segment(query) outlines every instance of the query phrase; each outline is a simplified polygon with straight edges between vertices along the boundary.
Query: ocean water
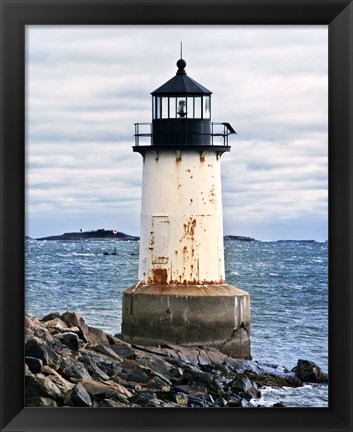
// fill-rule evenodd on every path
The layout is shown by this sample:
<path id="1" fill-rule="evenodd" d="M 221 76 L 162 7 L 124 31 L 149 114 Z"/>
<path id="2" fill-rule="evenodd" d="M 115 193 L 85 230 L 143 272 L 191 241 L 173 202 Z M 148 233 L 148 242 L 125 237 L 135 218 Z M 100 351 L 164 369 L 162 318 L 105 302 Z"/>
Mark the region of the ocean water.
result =
<path id="1" fill-rule="evenodd" d="M 296 364 L 298 359 L 306 359 L 317 363 L 323 371 L 328 372 L 328 242 L 257 242 L 225 241 L 226 281 L 251 293 L 251 339 L 253 360 L 275 364 L 280 364 L 291 370 Z M 26 311 L 40 318 L 52 311 L 79 311 L 89 324 L 112 334 L 120 333 L 121 328 L 121 307 L 123 290 L 137 282 L 139 242 L 130 241 L 44 241 L 26 240 Z M 328 407 L 328 387 L 324 385 L 307 385 L 296 389 L 281 389 L 265 388 L 259 404 L 269 406 L 279 401 L 290 407 Z M 105 256 L 102 252 L 113 252 L 116 247 L 117 255 Z"/>

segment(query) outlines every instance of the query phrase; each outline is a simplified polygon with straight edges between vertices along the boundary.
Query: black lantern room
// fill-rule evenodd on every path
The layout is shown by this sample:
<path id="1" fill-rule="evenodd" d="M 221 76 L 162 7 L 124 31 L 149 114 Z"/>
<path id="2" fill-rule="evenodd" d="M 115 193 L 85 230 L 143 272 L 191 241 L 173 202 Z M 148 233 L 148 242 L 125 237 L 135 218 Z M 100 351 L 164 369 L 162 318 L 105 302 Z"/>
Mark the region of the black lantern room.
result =
<path id="1" fill-rule="evenodd" d="M 147 150 L 145 145 L 140 145 L 140 138 L 151 138 L 148 147 L 153 146 L 155 150 L 160 149 L 197 149 L 204 150 L 212 148 L 222 152 L 231 150 L 228 144 L 228 134 L 236 133 L 229 123 L 219 123 L 211 122 L 211 96 L 212 92 L 188 76 L 185 71 L 186 63 L 184 59 L 179 59 L 176 64 L 178 69 L 174 77 L 152 92 L 152 123 L 135 123 L 135 145 L 132 149 L 141 153 Z"/>

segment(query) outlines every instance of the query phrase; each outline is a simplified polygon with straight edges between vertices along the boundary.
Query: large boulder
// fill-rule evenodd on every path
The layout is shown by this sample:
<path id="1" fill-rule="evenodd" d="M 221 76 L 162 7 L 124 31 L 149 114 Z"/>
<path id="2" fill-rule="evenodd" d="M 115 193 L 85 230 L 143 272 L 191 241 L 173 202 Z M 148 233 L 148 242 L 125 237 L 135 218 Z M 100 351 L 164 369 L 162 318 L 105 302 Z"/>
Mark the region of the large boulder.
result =
<path id="1" fill-rule="evenodd" d="M 79 339 L 78 335 L 72 332 L 62 332 L 64 333 L 57 334 L 56 337 L 62 344 L 66 346 L 73 351 L 78 351 L 78 350 L 80 346 Z"/>
<path id="2" fill-rule="evenodd" d="M 59 342 L 55 343 L 54 341 L 47 341 L 35 336 L 29 339 L 28 339 L 25 345 L 25 351 L 26 357 L 33 357 L 41 360 L 44 365 L 50 365 L 57 369 L 61 362 L 60 354 L 56 353 L 60 350 Z"/>
<path id="3" fill-rule="evenodd" d="M 43 361 L 40 359 L 33 357 L 26 356 L 25 358 L 25 362 L 28 366 L 31 372 L 34 373 L 39 373 L 41 370 L 43 366 Z"/>
<path id="4" fill-rule="evenodd" d="M 250 380 L 247 375 L 243 374 L 239 374 L 230 384 L 231 391 L 236 394 L 247 400 L 249 400 L 253 398 L 257 398 L 261 397 L 261 393 L 258 388 L 255 382 Z"/>
<path id="5" fill-rule="evenodd" d="M 64 378 L 56 371 L 48 366 L 43 366 L 41 370 L 41 373 L 45 376 L 49 378 L 60 390 L 63 395 L 64 395 L 73 388 L 75 384 L 72 383 Z"/>
<path id="6" fill-rule="evenodd" d="M 109 399 L 120 394 L 128 398 L 132 396 L 131 392 L 121 385 L 112 381 L 104 382 L 95 381 L 91 380 L 84 380 L 81 382 L 93 400 L 99 401 L 103 399 Z"/>
<path id="7" fill-rule="evenodd" d="M 316 383 L 328 383 L 328 375 L 322 372 L 320 367 L 311 361 L 299 359 L 296 366 L 293 370 L 298 378 L 303 382 Z"/>
<path id="8" fill-rule="evenodd" d="M 90 407 L 92 406 L 92 402 L 89 394 L 85 388 L 81 383 L 78 383 L 65 395 L 64 404 L 67 405 L 74 407 Z"/>
<path id="9" fill-rule="evenodd" d="M 74 359 L 66 358 L 62 360 L 60 367 L 58 371 L 64 378 L 72 382 L 77 382 L 83 380 L 90 380 L 91 377 L 86 369 L 83 364 Z"/>
<path id="10" fill-rule="evenodd" d="M 47 398 L 52 399 L 60 403 L 63 399 L 63 396 L 60 390 L 50 379 L 46 377 L 42 374 L 37 374 L 35 375 L 25 375 L 25 393 L 26 399 L 30 399 L 35 396 Z"/>

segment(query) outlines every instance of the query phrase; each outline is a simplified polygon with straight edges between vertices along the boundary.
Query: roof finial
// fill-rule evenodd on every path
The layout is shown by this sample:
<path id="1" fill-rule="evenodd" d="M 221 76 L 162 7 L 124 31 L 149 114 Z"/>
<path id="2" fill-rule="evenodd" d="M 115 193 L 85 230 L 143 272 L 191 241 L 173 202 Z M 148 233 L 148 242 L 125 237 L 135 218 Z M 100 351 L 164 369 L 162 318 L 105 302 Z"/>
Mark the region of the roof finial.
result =
<path id="1" fill-rule="evenodd" d="M 185 70 L 186 64 L 185 60 L 182 57 L 182 40 L 180 43 L 180 59 L 176 62 L 178 68 L 177 75 L 182 75 L 186 74 Z"/>

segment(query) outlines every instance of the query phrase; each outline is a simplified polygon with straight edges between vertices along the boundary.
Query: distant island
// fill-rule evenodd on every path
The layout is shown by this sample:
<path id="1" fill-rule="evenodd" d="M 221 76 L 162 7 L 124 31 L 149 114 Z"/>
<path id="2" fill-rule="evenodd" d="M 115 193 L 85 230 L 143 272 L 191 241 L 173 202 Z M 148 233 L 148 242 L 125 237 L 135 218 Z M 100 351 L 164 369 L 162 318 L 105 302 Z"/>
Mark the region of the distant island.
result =
<path id="1" fill-rule="evenodd" d="M 55 235 L 34 239 L 37 240 L 76 240 L 99 239 L 114 239 L 125 240 L 138 241 L 140 238 L 136 236 L 129 235 L 125 233 L 111 230 L 99 229 L 97 230 L 65 233 L 61 235 Z M 234 240 L 250 242 L 257 240 L 250 237 L 243 236 L 229 235 L 224 236 L 224 240 Z M 26 236 L 26 240 L 34 240 L 27 236 Z"/>
<path id="2" fill-rule="evenodd" d="M 65 233 L 61 235 L 55 235 L 44 237 L 34 239 L 28 236 L 25 237 L 25 240 L 78 240 L 101 239 L 117 239 L 123 241 L 125 240 L 136 241 L 140 240 L 140 237 L 131 235 L 125 233 L 112 230 L 99 229 L 97 230 L 85 231 Z M 227 241 L 257 242 L 261 241 L 254 238 L 245 236 L 231 235 L 225 235 L 223 240 Z M 274 240 L 274 242 L 281 243 L 291 242 L 312 243 L 316 243 L 316 240 Z"/>
<path id="3" fill-rule="evenodd" d="M 46 237 L 38 238 L 35 240 L 77 240 L 98 239 L 109 239 L 130 240 L 135 241 L 139 240 L 139 237 L 126 234 L 122 232 L 115 231 L 111 230 L 99 229 L 98 230 L 77 232 L 65 233 L 61 235 L 50 236 Z"/>
<path id="4" fill-rule="evenodd" d="M 224 240 L 234 240 L 250 242 L 257 241 L 256 239 L 250 237 L 242 236 L 230 235 L 226 235 L 225 237 L 224 235 Z"/>

